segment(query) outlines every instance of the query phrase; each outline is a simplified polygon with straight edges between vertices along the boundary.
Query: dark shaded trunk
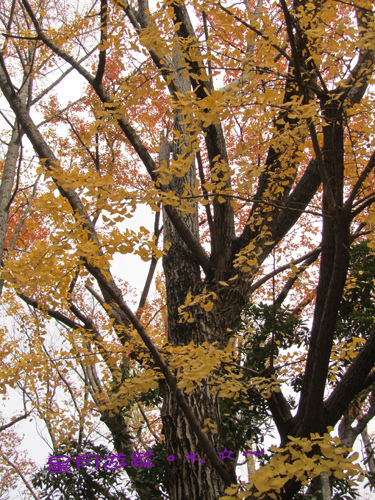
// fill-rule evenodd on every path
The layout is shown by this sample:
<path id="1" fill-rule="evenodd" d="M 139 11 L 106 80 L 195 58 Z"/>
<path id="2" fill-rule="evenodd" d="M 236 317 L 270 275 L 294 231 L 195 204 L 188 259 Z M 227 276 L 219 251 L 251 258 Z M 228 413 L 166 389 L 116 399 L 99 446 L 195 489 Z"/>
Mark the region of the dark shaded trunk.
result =
<path id="1" fill-rule="evenodd" d="M 167 486 L 170 500 L 178 500 L 186 498 L 193 500 L 209 500 L 220 497 L 223 493 L 225 488 L 225 483 L 207 459 L 195 435 L 191 429 L 174 396 L 165 385 L 163 389 L 164 395 L 162 413 L 163 426 L 166 442 L 166 450 L 167 456 L 172 456 L 176 459 L 167 462 L 166 467 Z M 185 303 L 186 295 L 190 292 L 193 296 L 201 291 L 202 285 L 199 266 L 176 233 L 166 216 L 164 220 L 165 242 L 172 242 L 172 246 L 163 260 L 164 271 L 166 279 L 168 318 L 168 340 L 173 345 L 187 345 L 191 342 L 198 345 L 208 340 L 210 329 L 203 326 L 205 311 L 194 308 L 191 312 L 195 320 L 193 323 L 181 322 L 178 307 Z M 198 387 L 190 394 L 184 394 L 196 417 L 203 427 L 205 419 L 210 419 L 211 424 L 216 424 L 218 432 L 214 434 L 207 434 L 215 450 L 222 451 L 220 428 L 220 414 L 218 397 L 211 394 L 207 385 L 203 381 L 203 385 Z M 196 454 L 194 461 L 185 456 L 191 452 Z M 194 218 L 189 216 L 191 226 L 197 225 Z"/>
<path id="2" fill-rule="evenodd" d="M 175 460 L 167 461 L 166 468 L 167 486 L 170 500 L 178 500 L 186 498 L 190 500 L 210 500 L 221 497 L 226 487 L 224 481 L 206 457 L 197 439 L 170 389 L 165 385 L 163 389 L 164 395 L 163 399 L 162 418 L 166 444 L 167 457 L 173 456 Z M 179 235 L 164 210 L 164 242 L 171 245 L 163 258 L 163 265 L 166 282 L 168 317 L 168 342 L 174 346 L 186 346 L 192 342 L 197 346 L 211 339 L 211 331 L 208 314 L 199 306 L 189 309 L 194 319 L 191 323 L 180 319 L 179 307 L 184 304 L 188 293 L 196 295 L 202 292 L 203 283 L 199 264 Z M 216 395 L 211 394 L 208 387 L 203 381 L 203 386 L 197 386 L 192 393 L 185 396 L 202 428 L 206 419 L 210 419 L 210 423 L 217 426 L 217 433 L 207 433 L 215 451 L 222 451 L 219 399 Z M 174 192 L 181 195 L 185 189 L 185 185 L 194 186 L 196 177 L 194 162 L 185 176 L 181 178 L 174 177 L 171 183 Z M 184 148 L 184 126 L 180 117 L 176 117 L 174 127 L 180 133 L 181 141 L 174 141 L 174 159 L 179 154 L 188 152 Z M 196 208 L 194 213 L 185 214 L 184 221 L 193 235 L 199 239 L 198 213 Z M 195 454 L 195 460 L 185 457 L 191 452 Z M 181 369 L 177 368 L 176 373 Z"/>

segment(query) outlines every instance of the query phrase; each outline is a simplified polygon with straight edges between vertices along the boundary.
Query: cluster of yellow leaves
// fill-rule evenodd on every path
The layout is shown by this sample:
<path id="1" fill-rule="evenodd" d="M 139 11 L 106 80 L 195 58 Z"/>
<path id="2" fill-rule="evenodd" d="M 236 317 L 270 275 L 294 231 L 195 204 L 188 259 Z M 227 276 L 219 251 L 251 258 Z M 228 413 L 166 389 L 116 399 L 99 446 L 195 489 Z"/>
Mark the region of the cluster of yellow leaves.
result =
<path id="1" fill-rule="evenodd" d="M 46 179 L 53 176 L 55 182 L 58 181 L 59 185 L 65 189 L 71 188 L 72 189 L 79 189 L 91 195 L 97 194 L 97 188 L 108 187 L 113 186 L 113 180 L 109 172 L 102 175 L 94 170 L 91 169 L 85 173 L 78 167 L 71 167 L 68 171 L 63 169 L 54 169 L 53 172 L 49 171 L 44 171 L 43 167 L 39 166 L 37 169 L 37 173 L 44 173 Z M 39 161 L 42 165 L 44 163 L 43 159 Z"/>
<path id="2" fill-rule="evenodd" d="M 183 389 L 185 393 L 190 393 L 198 386 L 207 385 L 211 393 L 216 394 L 223 398 L 231 398 L 236 399 L 240 397 L 245 397 L 248 390 L 251 387 L 259 392 L 262 397 L 269 398 L 272 392 L 278 392 L 280 389 L 280 381 L 275 376 L 267 377 L 253 377 L 245 383 L 243 373 L 238 373 L 238 367 L 232 364 L 232 340 L 225 349 L 218 349 L 215 343 L 211 344 L 206 342 L 197 347 L 193 342 L 186 346 L 173 346 L 167 345 L 163 346 L 162 353 L 166 356 L 166 360 L 170 369 L 175 370 L 179 388 Z M 146 370 L 146 378 L 145 387 L 149 382 L 148 373 Z M 223 370 L 219 369 L 223 366 Z"/>
<path id="3" fill-rule="evenodd" d="M 139 372 L 134 371 L 133 374 L 126 378 L 116 392 L 112 392 L 108 399 L 104 402 L 103 407 L 98 409 L 104 410 L 107 409 L 113 414 L 118 413 L 119 409 L 126 407 L 130 404 L 137 400 L 137 396 L 144 394 L 151 390 L 155 390 L 158 386 L 158 380 L 163 377 L 160 373 L 151 368 L 146 368 Z"/>
<path id="4" fill-rule="evenodd" d="M 236 258 L 234 261 L 234 268 L 240 268 L 242 272 L 247 273 L 253 269 L 258 266 L 258 261 L 257 259 L 261 252 L 261 250 L 256 248 L 256 243 L 252 242 L 243 249 L 238 253 Z M 262 223 L 263 219 L 258 221 L 259 226 Z"/>
<path id="5" fill-rule="evenodd" d="M 223 350 L 217 348 L 215 344 L 206 342 L 198 346 L 192 343 L 186 346 L 173 346 L 166 344 L 160 350 L 166 362 L 176 377 L 179 388 L 189 395 L 198 386 L 207 386 L 209 391 L 223 398 L 244 398 L 250 384 L 262 394 L 268 395 L 271 390 L 278 390 L 278 382 L 274 379 L 255 378 L 254 383 L 244 384 L 243 374 L 239 374 L 237 369 L 231 365 L 232 342 Z M 125 357 L 129 351 L 138 351 L 138 360 L 142 360 L 143 367 L 138 370 L 131 369 L 131 375 L 125 380 L 116 379 L 115 383 L 118 387 L 113 391 L 110 401 L 106 401 L 105 405 L 113 411 L 137 400 L 137 396 L 157 388 L 158 380 L 162 377 L 159 371 L 150 364 L 149 354 L 142 349 L 142 344 L 134 331 L 129 333 L 133 340 L 122 348 Z M 219 369 L 224 365 L 224 371 Z"/>
<path id="6" fill-rule="evenodd" d="M 206 287 L 204 287 L 203 292 L 195 296 L 194 296 L 189 292 L 185 300 L 185 304 L 181 305 L 179 308 L 179 313 L 182 317 L 180 322 L 185 321 L 191 323 L 195 321 L 192 315 L 187 311 L 185 311 L 186 308 L 191 307 L 198 305 L 207 312 L 211 311 L 214 305 L 213 299 L 214 300 L 218 298 L 215 292 L 207 292 Z"/>
<path id="7" fill-rule="evenodd" d="M 360 465 L 353 462 L 358 458 L 358 453 L 348 456 L 350 449 L 340 446 L 339 438 L 332 438 L 328 432 L 321 436 L 316 433 L 310 435 L 310 439 L 306 438 L 295 438 L 288 436 L 289 441 L 284 448 L 271 447 L 271 450 L 274 454 L 268 463 L 251 475 L 249 483 L 244 483 L 226 489 L 226 495 L 219 500 L 242 499 L 252 497 L 261 499 L 266 497 L 277 499 L 288 481 L 295 478 L 304 485 L 308 484 L 311 480 L 326 471 L 329 476 L 333 475 L 339 479 L 347 479 L 350 485 L 354 485 L 356 480 L 362 481 L 365 472 Z M 315 451 L 320 449 L 320 455 Z M 334 429 L 329 428 L 329 433 Z"/>
<path id="8" fill-rule="evenodd" d="M 280 387 L 281 381 L 276 379 L 277 378 L 273 375 L 270 377 L 253 377 L 251 380 L 251 386 L 259 392 L 263 398 L 267 399 L 271 397 L 272 392 L 280 392 Z"/>
<path id="9" fill-rule="evenodd" d="M 170 353 L 169 365 L 171 369 L 177 369 L 177 374 L 178 386 L 187 393 L 191 393 L 197 385 L 202 386 L 202 380 L 206 384 L 212 385 L 215 377 L 214 373 L 219 367 L 221 363 L 229 359 L 229 353 L 218 349 L 214 346 L 206 342 L 197 347 L 192 342 L 187 346 L 168 347 L 167 349 Z"/>
<path id="10" fill-rule="evenodd" d="M 148 229 L 141 225 L 138 232 L 126 228 L 121 231 L 117 228 L 114 228 L 109 235 L 102 238 L 102 243 L 105 250 L 108 255 L 112 255 L 116 253 L 125 254 L 132 253 L 135 255 L 139 255 L 143 261 L 147 261 L 154 257 L 158 259 L 162 256 L 163 252 L 155 246 L 156 238 Z"/>
<path id="11" fill-rule="evenodd" d="M 288 383 L 295 379 L 295 377 L 304 373 L 306 360 L 306 353 L 301 351 L 291 352 L 287 352 L 279 355 L 277 358 L 276 364 L 281 367 L 277 371 L 279 379 L 282 379 L 284 383 Z"/>
<path id="12" fill-rule="evenodd" d="M 70 231 L 70 236 L 75 232 L 80 234 L 76 234 L 77 238 L 75 243 L 77 251 L 73 253 L 72 245 L 63 230 L 59 234 L 55 231 L 55 236 L 51 237 L 49 242 L 41 240 L 37 240 L 34 245 L 25 252 L 20 255 L 16 252 L 8 256 L 8 265 L 4 277 L 15 285 L 23 288 L 27 287 L 32 293 L 43 288 L 44 292 L 44 296 L 49 296 L 50 304 L 58 306 L 61 298 L 68 287 L 74 273 L 72 269 L 79 259 L 84 257 L 96 259 L 104 270 L 107 266 L 106 262 L 102 256 L 98 255 L 97 247 L 76 225 L 76 231 Z M 67 266 L 66 259 L 67 255 L 71 258 Z"/>
<path id="13" fill-rule="evenodd" d="M 148 204 L 153 211 L 158 212 L 160 211 L 160 203 L 164 206 L 172 206 L 177 207 L 183 218 L 187 214 L 194 213 L 197 209 L 197 203 L 201 201 L 203 197 L 199 188 L 197 180 L 194 190 L 188 184 L 184 184 L 184 190 L 180 195 L 171 190 L 167 191 L 161 191 L 157 189 L 150 188 L 146 196 L 140 201 Z M 172 178 L 171 170 L 164 167 L 163 163 L 162 168 L 158 169 L 161 178 L 158 180 L 158 184 L 168 184 Z M 173 175 L 179 176 L 176 171 Z M 183 168 L 183 161 L 180 166 Z"/>
<path id="14" fill-rule="evenodd" d="M 338 365 L 340 361 L 345 360 L 350 361 L 354 359 L 358 354 L 358 344 L 363 344 L 367 341 L 363 338 L 357 337 L 352 337 L 352 342 L 347 343 L 346 341 L 342 341 L 337 344 L 333 346 L 331 354 L 331 360 L 335 365 L 331 368 L 328 376 L 331 382 L 336 382 L 337 378 L 335 374 L 338 371 L 339 367 Z"/>
<path id="15" fill-rule="evenodd" d="M 1 347 L 0 354 L 0 393 L 4 395 L 6 394 L 8 387 L 12 388 L 16 387 L 17 382 L 20 377 L 20 372 L 22 367 L 19 364 L 10 366 L 6 362 L 7 358 L 14 352 L 14 343 L 10 340 L 8 338 L 7 332 L 5 328 L 0 328 L 0 343 Z"/>

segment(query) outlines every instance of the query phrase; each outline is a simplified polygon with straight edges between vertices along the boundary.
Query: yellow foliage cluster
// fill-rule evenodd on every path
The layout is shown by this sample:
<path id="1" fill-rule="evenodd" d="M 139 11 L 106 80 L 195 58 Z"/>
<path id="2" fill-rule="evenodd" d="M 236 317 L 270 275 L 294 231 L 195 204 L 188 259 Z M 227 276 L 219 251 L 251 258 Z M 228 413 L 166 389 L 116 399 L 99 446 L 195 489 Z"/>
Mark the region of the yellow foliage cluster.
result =
<path id="1" fill-rule="evenodd" d="M 348 456 L 350 450 L 340 445 L 340 439 L 331 437 L 328 432 L 321 436 L 316 433 L 310 435 L 310 439 L 306 438 L 295 438 L 289 435 L 287 445 L 283 448 L 270 447 L 273 455 L 268 463 L 249 476 L 249 482 L 227 488 L 226 493 L 220 500 L 242 499 L 251 497 L 261 499 L 266 497 L 277 500 L 284 487 L 289 480 L 295 478 L 303 485 L 307 485 L 314 478 L 325 472 L 331 477 L 332 473 L 338 479 L 347 479 L 350 485 L 354 485 L 356 480 L 362 481 L 365 472 L 360 465 L 353 462 L 359 457 L 357 453 Z M 329 432 L 334 431 L 330 427 Z"/>
<path id="2" fill-rule="evenodd" d="M 198 305 L 207 312 L 210 312 L 214 306 L 213 300 L 217 299 L 216 293 L 212 291 L 207 293 L 206 286 L 202 292 L 203 293 L 194 296 L 189 292 L 185 300 L 185 304 L 181 305 L 179 308 L 179 312 L 181 316 L 180 322 L 185 321 L 191 323 L 195 321 L 192 315 L 187 311 L 185 311 L 186 308 L 191 307 Z"/>
<path id="3" fill-rule="evenodd" d="M 343 360 L 352 361 L 358 354 L 358 349 L 359 345 L 363 344 L 367 341 L 363 338 L 357 337 L 352 337 L 352 341 L 348 343 L 346 341 L 342 341 L 337 344 L 333 345 L 331 355 L 331 361 L 334 363 L 329 373 L 329 378 L 332 382 L 336 382 L 337 378 L 335 374 L 339 370 L 338 361 Z"/>

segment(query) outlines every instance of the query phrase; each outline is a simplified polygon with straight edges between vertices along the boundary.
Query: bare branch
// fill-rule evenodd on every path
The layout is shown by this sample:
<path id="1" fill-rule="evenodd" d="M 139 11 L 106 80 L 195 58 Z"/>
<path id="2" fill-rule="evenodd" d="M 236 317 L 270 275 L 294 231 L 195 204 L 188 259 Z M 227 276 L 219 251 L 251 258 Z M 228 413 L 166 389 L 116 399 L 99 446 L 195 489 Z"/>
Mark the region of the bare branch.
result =
<path id="1" fill-rule="evenodd" d="M 269 37 L 259 30 L 245 21 L 240 18 L 235 14 L 225 7 L 223 5 L 219 4 L 220 8 L 229 15 L 235 19 L 257 35 L 269 42 L 272 47 L 280 53 L 283 57 L 290 62 L 292 62 L 291 57 L 286 53 L 284 49 L 275 44 L 274 42 L 270 41 Z"/>
<path id="2" fill-rule="evenodd" d="M 317 258 L 322 250 L 320 246 L 315 249 L 285 265 L 281 266 L 273 271 L 269 273 L 252 285 L 250 289 L 249 294 L 250 295 L 257 289 L 265 283 L 274 276 L 288 269 L 293 265 L 295 265 L 301 262 L 307 261 L 311 258 Z"/>
<path id="3" fill-rule="evenodd" d="M 150 266 L 144 287 L 141 296 L 136 315 L 139 319 L 141 317 L 143 309 L 146 303 L 148 295 L 157 263 L 157 259 L 152 255 Z M 161 234 L 162 228 L 159 228 L 160 215 L 160 211 L 156 211 L 155 216 L 154 227 L 155 247 L 157 247 L 158 242 L 160 234 Z"/>
<path id="4" fill-rule="evenodd" d="M 39 500 L 39 499 L 34 490 L 19 467 L 15 464 L 7 457 L 0 451 L 2 457 L 4 461 L 10 465 L 16 472 L 19 476 L 34 499 L 35 500 Z"/>
<path id="5" fill-rule="evenodd" d="M 30 106 L 33 106 L 35 104 L 51 91 L 54 88 L 69 74 L 75 69 L 72 66 L 66 71 L 57 79 L 50 85 L 44 89 L 30 102 Z M 80 65 L 96 51 L 96 47 L 95 47 L 81 58 L 78 62 Z"/>
<path id="6" fill-rule="evenodd" d="M 15 418 L 10 422 L 1 426 L 0 427 L 0 432 L 7 429 L 11 427 L 20 421 L 27 418 L 31 413 L 32 412 L 28 412 L 23 415 L 19 416 Z"/>
<path id="7" fill-rule="evenodd" d="M 362 171 L 359 177 L 351 191 L 348 198 L 344 204 L 344 210 L 350 211 L 353 204 L 355 198 L 359 190 L 368 176 L 371 172 L 375 166 L 375 150 L 367 164 Z"/>

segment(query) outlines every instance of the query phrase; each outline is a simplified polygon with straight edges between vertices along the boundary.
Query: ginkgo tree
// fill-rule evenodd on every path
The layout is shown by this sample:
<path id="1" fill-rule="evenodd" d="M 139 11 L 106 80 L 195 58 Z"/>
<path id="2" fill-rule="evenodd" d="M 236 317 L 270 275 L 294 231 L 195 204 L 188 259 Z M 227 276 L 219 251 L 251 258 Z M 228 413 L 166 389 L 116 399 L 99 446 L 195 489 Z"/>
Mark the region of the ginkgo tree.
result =
<path id="1" fill-rule="evenodd" d="M 360 471 L 347 451 L 330 433 L 355 400 L 366 406 L 375 378 L 375 334 L 373 322 L 353 332 L 352 341 L 346 346 L 336 325 L 345 287 L 351 287 L 349 269 L 352 247 L 359 241 L 368 241 L 368 252 L 374 252 L 374 103 L 375 26 L 373 2 L 365 0 L 290 1 L 246 0 L 241 3 L 196 0 L 163 2 L 81 1 L 74 6 L 57 1 L 5 0 L 1 7 L 0 89 L 2 94 L 3 142 L 0 230 L 2 300 L 9 316 L 23 318 L 30 344 L 15 362 L 10 345 L 2 351 L 1 388 L 14 384 L 19 374 L 28 391 L 45 396 L 32 398 L 27 409 L 51 424 L 54 450 L 90 432 L 92 407 L 111 433 L 115 451 L 129 456 L 135 448 L 158 446 L 166 456 L 163 479 L 142 483 L 137 468 L 126 471 L 139 498 L 201 499 L 236 498 L 291 499 L 316 477 L 353 481 Z M 272 448 L 259 468 L 244 484 L 236 477 L 235 463 L 263 426 L 261 415 L 271 415 L 280 437 L 280 448 Z M 131 253 L 151 265 L 138 306 L 126 281 L 126 269 L 114 269 L 113 258 Z M 53 397 L 64 385 L 75 404 L 75 426 L 61 425 Z M 237 328 L 249 304 L 263 300 L 270 308 L 261 327 Z M 233 440 L 233 420 L 237 416 L 246 432 L 233 460 L 222 460 L 222 453 Z M 280 306 L 288 298 L 291 314 L 312 319 L 309 330 L 298 331 L 300 323 L 277 321 Z M 55 321 L 61 335 L 52 352 L 44 347 L 49 322 Z M 134 231 L 127 223 L 142 204 L 150 215 Z M 162 260 L 163 276 L 158 277 L 156 298 L 148 297 L 158 260 Z M 283 392 L 282 383 L 293 385 L 299 397 L 294 404 Z M 65 80 L 83 90 L 67 103 Z M 144 436 L 134 423 L 141 414 L 149 429 Z M 254 408 L 262 408 L 257 428 Z M 33 364 L 31 378 L 25 367 Z"/>

